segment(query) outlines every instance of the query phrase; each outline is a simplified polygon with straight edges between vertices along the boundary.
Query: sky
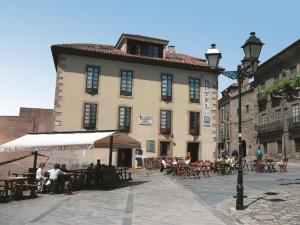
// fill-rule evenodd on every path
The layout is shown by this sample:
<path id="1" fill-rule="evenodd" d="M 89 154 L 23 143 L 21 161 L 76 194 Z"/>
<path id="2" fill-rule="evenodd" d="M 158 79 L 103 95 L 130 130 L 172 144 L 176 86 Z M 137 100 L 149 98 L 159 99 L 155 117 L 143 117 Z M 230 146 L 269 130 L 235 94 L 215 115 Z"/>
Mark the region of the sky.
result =
<path id="1" fill-rule="evenodd" d="M 49 1 L 31 0 L 22 1 L 12 0 L 0 0 L 0 115 L 18 115 L 19 107 L 54 108 L 54 99 L 56 74 L 50 48 L 52 44 L 73 43 L 93 43 L 114 45 L 122 33 L 131 33 L 155 37 L 169 40 L 171 45 L 175 45 L 178 52 L 205 59 L 205 53 L 212 43 L 216 43 L 222 54 L 221 66 L 228 70 L 235 70 L 243 56 L 243 52 L 240 48 L 248 37 L 250 32 L 254 31 L 264 44 L 259 61 L 263 62 L 300 38 L 299 19 L 300 1 L 294 0 L 277 1 L 257 0 L 246 1 L 240 0 L 184 0 L 131 0 L 123 1 L 111 0 L 107 1 L 77 0 L 53 0 Z M 219 80 L 219 93 L 235 81 L 220 75 Z"/>

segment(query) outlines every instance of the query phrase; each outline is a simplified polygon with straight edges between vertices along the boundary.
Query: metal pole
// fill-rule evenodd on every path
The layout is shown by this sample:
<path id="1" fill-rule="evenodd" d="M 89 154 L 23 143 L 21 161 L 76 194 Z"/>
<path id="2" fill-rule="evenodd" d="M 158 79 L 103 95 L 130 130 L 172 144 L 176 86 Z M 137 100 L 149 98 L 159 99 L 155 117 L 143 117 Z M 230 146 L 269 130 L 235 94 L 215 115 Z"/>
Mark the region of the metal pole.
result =
<path id="1" fill-rule="evenodd" d="M 37 160 L 38 152 L 36 151 L 32 152 L 34 153 L 34 159 L 33 168 L 36 169 L 37 164 Z"/>
<path id="2" fill-rule="evenodd" d="M 244 190 L 243 183 L 243 177 L 242 158 L 242 133 L 242 123 L 241 96 L 241 88 L 243 79 L 242 77 L 241 66 L 239 65 L 237 69 L 238 87 L 238 111 L 239 119 L 238 123 L 239 127 L 238 126 L 239 140 L 239 159 L 237 185 L 237 190 L 236 205 L 236 209 L 239 210 L 243 210 L 244 208 L 243 197 L 243 188 Z"/>
<path id="3" fill-rule="evenodd" d="M 109 159 L 109 166 L 112 166 L 112 159 L 113 145 L 113 136 L 110 136 L 110 144 Z"/>

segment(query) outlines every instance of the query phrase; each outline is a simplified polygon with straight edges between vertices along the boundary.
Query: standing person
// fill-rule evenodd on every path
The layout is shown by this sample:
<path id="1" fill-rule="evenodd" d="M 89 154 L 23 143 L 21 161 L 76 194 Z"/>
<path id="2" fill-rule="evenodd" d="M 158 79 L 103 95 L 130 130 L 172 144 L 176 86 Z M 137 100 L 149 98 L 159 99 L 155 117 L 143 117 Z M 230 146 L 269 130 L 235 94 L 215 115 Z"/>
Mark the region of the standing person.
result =
<path id="1" fill-rule="evenodd" d="M 102 169 L 101 160 L 99 159 L 97 159 L 97 162 L 94 168 L 95 178 L 95 183 L 98 184 L 101 182 L 102 178 Z"/>
<path id="2" fill-rule="evenodd" d="M 93 186 L 94 184 L 94 172 L 95 174 L 94 167 L 94 163 L 90 163 L 89 167 L 87 169 L 87 176 L 86 180 L 87 178 L 86 182 L 88 186 Z"/>
<path id="3" fill-rule="evenodd" d="M 71 195 L 72 193 L 72 187 L 71 180 L 70 176 L 64 175 L 64 194 L 67 195 Z M 63 164 L 62 163 L 61 168 L 60 170 L 65 174 L 69 172 L 67 169 L 65 164 Z"/>
<path id="4" fill-rule="evenodd" d="M 261 161 L 263 156 L 263 153 L 260 147 L 260 146 L 256 149 L 256 153 L 255 154 L 258 161 Z"/>
<path id="5" fill-rule="evenodd" d="M 43 191 L 44 181 L 45 180 L 43 168 L 45 167 L 45 164 L 43 163 L 41 163 L 40 162 L 39 167 L 36 172 L 36 181 L 38 184 L 37 183 L 38 187 L 38 192 L 42 192 Z"/>

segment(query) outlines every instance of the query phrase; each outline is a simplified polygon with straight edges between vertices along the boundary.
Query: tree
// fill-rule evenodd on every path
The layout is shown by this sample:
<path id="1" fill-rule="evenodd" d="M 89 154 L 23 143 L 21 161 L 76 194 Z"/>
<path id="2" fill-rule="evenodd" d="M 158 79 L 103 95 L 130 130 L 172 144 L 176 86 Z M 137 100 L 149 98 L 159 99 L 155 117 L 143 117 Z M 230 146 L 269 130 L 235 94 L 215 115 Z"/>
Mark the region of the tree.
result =
<path id="1" fill-rule="evenodd" d="M 263 94 L 268 95 L 269 95 L 272 97 L 290 100 L 299 99 L 300 99 L 300 97 L 298 94 L 300 90 L 300 75 L 297 75 L 289 79 L 285 79 L 280 82 L 275 83 L 269 87 L 262 90 Z"/>

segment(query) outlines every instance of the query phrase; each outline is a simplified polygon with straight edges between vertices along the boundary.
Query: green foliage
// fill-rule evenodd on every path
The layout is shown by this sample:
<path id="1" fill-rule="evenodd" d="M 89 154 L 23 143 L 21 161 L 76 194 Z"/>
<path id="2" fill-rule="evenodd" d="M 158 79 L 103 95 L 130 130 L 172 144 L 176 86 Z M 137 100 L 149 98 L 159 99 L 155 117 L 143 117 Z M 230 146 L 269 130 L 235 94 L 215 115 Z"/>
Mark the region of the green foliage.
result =
<path id="1" fill-rule="evenodd" d="M 288 97 L 286 98 L 289 98 L 296 94 L 299 90 L 300 86 L 300 75 L 297 75 L 290 79 L 285 79 L 280 82 L 276 83 L 275 83 L 269 87 L 266 88 L 262 90 L 262 93 L 266 95 L 284 95 Z"/>

